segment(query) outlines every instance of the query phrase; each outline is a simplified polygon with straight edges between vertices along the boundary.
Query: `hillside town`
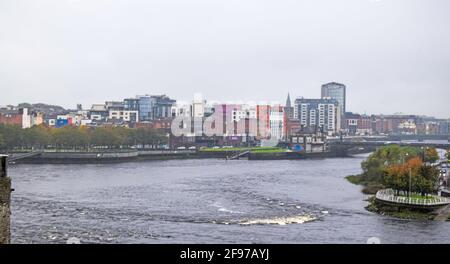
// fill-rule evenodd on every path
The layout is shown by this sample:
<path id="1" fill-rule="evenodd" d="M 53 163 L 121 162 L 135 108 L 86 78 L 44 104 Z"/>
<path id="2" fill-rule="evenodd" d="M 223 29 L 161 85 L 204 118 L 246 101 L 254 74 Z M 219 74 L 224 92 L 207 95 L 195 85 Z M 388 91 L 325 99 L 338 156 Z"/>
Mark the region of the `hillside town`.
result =
<path id="1" fill-rule="evenodd" d="M 205 99 L 200 95 L 195 95 L 191 102 L 184 102 L 178 101 L 166 95 L 139 95 L 118 101 L 109 101 L 93 104 L 86 109 L 79 103 L 75 109 L 65 109 L 59 106 L 40 104 L 32 104 L 24 103 L 16 106 L 10 105 L 0 107 L 0 124 L 15 125 L 25 128 L 41 125 L 57 128 L 68 126 L 106 127 L 150 128 L 164 131 L 169 138 L 172 132 L 174 120 L 188 118 L 193 124 L 179 123 L 186 128 L 181 136 L 171 137 L 177 144 L 171 145 L 207 145 L 236 146 L 244 144 L 276 145 L 280 142 L 288 140 L 299 133 L 308 131 L 329 136 L 411 135 L 439 135 L 446 136 L 450 135 L 450 119 L 441 119 L 425 116 L 401 114 L 386 115 L 364 114 L 350 112 L 347 108 L 347 87 L 343 84 L 331 82 L 321 86 L 321 98 L 309 98 L 297 97 L 293 101 L 288 93 L 285 105 L 271 104 L 231 104 L 212 102 Z M 204 130 L 205 121 L 213 115 L 223 117 L 223 134 L 207 135 Z M 263 135 L 249 131 L 250 120 L 255 120 L 258 126 L 263 125 L 268 134 Z M 239 130 L 237 126 L 240 121 L 244 124 L 244 130 Z"/>

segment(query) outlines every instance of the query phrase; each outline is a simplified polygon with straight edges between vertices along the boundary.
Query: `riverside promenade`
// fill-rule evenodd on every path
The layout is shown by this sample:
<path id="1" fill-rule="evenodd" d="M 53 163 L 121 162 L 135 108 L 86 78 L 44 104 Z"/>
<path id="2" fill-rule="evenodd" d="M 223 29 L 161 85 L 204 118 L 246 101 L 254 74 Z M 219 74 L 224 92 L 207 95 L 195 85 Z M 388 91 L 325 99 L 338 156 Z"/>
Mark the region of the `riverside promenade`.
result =
<path id="1" fill-rule="evenodd" d="M 40 164 L 76 164 L 99 163 L 111 163 L 135 161 L 148 160 L 182 159 L 195 157 L 196 152 L 187 150 L 174 151 L 170 150 L 138 150 L 134 149 L 100 150 L 93 149 L 89 151 L 73 150 L 46 150 L 23 153 L 14 153 L 9 156 L 10 163 L 15 164 L 23 163 Z"/>
<path id="2" fill-rule="evenodd" d="M 407 207 L 425 209 L 433 209 L 442 207 L 446 206 L 450 204 L 450 199 L 445 197 L 434 196 L 426 198 L 421 198 L 402 196 L 396 196 L 394 190 L 390 189 L 384 189 L 378 191 L 375 196 L 376 200 L 380 202 L 392 205 L 402 206 Z"/>
<path id="3" fill-rule="evenodd" d="M 10 154 L 9 159 L 11 164 L 27 163 L 36 164 L 70 164 L 101 163 L 111 163 L 135 161 L 162 160 L 181 159 L 206 159 L 215 158 L 227 160 L 231 157 L 244 157 L 250 160 L 286 160 L 309 159 L 338 158 L 336 157 L 349 157 L 345 150 L 341 149 L 321 152 L 308 152 L 276 151 L 261 152 L 257 151 L 254 153 L 244 148 L 243 150 L 223 149 L 216 151 L 186 150 L 130 149 L 118 149 L 110 150 L 92 149 L 88 151 L 78 150 L 45 150 L 16 153 Z"/>

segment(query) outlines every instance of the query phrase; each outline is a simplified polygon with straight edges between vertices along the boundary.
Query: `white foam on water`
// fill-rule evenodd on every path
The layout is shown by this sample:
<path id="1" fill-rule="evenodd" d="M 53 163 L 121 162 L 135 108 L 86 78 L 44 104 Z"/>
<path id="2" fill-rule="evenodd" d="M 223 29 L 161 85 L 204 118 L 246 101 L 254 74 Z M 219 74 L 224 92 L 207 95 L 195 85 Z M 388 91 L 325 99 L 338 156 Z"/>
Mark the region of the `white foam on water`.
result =
<path id="1" fill-rule="evenodd" d="M 221 208 L 219 208 L 218 211 L 223 212 L 233 213 L 233 211 L 225 208 L 223 207 Z"/>
<path id="2" fill-rule="evenodd" d="M 280 217 L 261 219 L 255 219 L 242 222 L 238 224 L 245 225 L 266 225 L 264 224 L 273 225 L 279 225 L 296 224 L 300 224 L 311 221 L 316 220 L 316 218 L 312 216 L 308 215 L 299 215 L 295 216 L 285 217 Z"/>
<path id="3" fill-rule="evenodd" d="M 235 213 L 242 214 L 243 212 L 238 211 L 234 211 L 224 207 L 219 203 L 218 202 L 214 202 L 215 203 L 211 204 L 211 206 L 218 208 L 217 211 L 229 213 Z"/>

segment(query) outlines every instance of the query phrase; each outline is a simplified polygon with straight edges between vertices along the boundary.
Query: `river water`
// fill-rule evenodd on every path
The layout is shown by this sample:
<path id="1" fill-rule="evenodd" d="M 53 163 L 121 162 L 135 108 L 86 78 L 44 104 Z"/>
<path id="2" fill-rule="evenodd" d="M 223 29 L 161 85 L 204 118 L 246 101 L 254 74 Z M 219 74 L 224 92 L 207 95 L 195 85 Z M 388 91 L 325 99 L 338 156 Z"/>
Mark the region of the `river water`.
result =
<path id="1" fill-rule="evenodd" d="M 359 186 L 352 185 L 345 180 L 346 175 L 361 173 L 360 164 L 364 156 L 340 159 L 281 161 L 252 161 L 242 160 L 228 161 L 216 159 L 156 161 L 98 165 L 16 165 L 10 167 L 9 173 L 13 180 L 12 213 L 12 243 L 66 243 L 68 238 L 75 237 L 83 243 L 365 243 L 369 237 L 378 237 L 382 243 L 450 243 L 450 222 L 401 220 L 368 212 L 364 208 L 367 204 Z"/>

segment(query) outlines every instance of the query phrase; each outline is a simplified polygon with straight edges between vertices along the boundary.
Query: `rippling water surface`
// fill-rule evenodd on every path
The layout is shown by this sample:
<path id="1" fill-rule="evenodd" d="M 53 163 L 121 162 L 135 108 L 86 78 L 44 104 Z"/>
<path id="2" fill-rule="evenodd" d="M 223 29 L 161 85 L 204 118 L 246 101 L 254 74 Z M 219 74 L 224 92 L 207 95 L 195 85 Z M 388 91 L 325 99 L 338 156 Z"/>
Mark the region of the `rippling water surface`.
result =
<path id="1" fill-rule="evenodd" d="M 362 157 L 342 159 L 307 160 L 289 161 L 272 161 L 176 160 L 97 165 L 11 165 L 9 172 L 13 180 L 12 223 L 12 243 L 65 243 L 69 237 L 77 237 L 84 243 L 365 243 L 369 237 L 379 237 L 382 243 L 450 243 L 450 223 L 425 221 L 400 220 L 367 212 L 364 208 L 367 204 L 359 187 L 349 183 L 343 178 L 347 175 L 359 173 Z"/>

